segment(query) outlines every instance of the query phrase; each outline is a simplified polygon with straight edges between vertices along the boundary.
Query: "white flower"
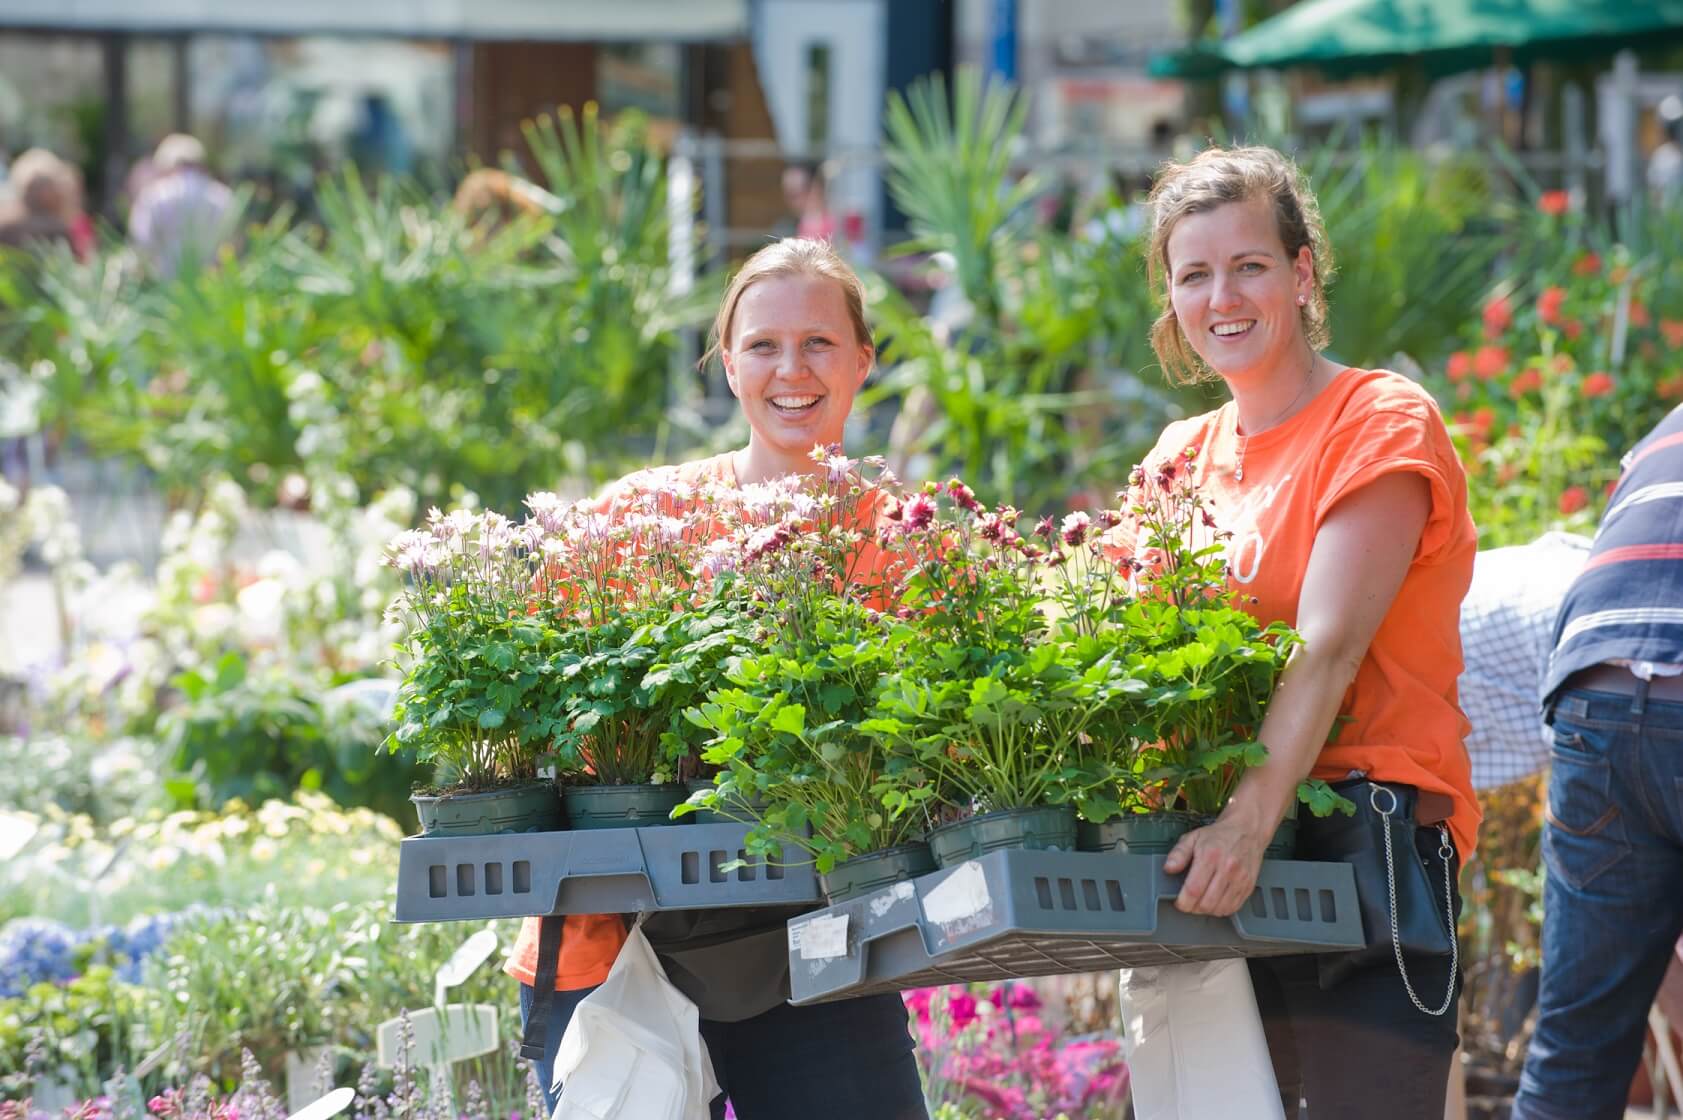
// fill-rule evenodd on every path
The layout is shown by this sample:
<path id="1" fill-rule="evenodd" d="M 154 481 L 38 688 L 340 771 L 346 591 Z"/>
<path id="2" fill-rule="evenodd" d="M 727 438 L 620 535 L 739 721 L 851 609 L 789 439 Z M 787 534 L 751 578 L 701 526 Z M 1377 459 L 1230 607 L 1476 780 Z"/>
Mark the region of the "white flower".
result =
<path id="1" fill-rule="evenodd" d="M 288 590 L 285 584 L 276 579 L 258 579 L 237 592 L 236 599 L 241 618 L 241 632 L 244 640 L 255 645 L 274 645 L 279 643 L 283 635 L 284 605 Z"/>

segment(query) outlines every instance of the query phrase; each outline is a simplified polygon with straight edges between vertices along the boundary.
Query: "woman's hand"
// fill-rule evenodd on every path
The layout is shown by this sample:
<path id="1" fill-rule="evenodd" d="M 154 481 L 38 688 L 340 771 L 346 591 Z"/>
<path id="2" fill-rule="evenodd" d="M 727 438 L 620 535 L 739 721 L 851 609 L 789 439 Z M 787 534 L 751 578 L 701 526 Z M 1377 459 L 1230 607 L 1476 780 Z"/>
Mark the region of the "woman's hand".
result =
<path id="1" fill-rule="evenodd" d="M 1165 859 L 1164 870 L 1171 874 L 1187 871 L 1186 877 L 1176 901 L 1177 908 L 1183 912 L 1223 917 L 1233 914 L 1247 902 L 1255 888 L 1265 850 L 1273 832 L 1273 825 L 1261 830 L 1256 824 L 1240 821 L 1235 815 L 1225 813 L 1212 824 L 1190 831 L 1181 838 Z"/>

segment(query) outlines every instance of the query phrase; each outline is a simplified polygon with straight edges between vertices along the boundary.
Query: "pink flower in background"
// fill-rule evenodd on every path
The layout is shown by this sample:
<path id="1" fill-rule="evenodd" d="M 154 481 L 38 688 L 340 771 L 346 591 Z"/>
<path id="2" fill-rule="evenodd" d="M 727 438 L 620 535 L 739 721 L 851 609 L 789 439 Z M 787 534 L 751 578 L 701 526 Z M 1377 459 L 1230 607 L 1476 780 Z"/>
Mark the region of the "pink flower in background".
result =
<path id="1" fill-rule="evenodd" d="M 960 991 L 950 998 L 947 1009 L 950 1018 L 952 1031 L 956 1033 L 967 1027 L 977 1019 L 977 1000 L 967 992 Z"/>
<path id="2" fill-rule="evenodd" d="M 937 509 L 935 500 L 927 494 L 917 494 L 905 502 L 902 508 L 902 515 L 908 529 L 915 531 L 925 529 L 933 522 Z"/>
<path id="3" fill-rule="evenodd" d="M 903 1000 L 918 1019 L 919 1060 L 925 1072 L 931 1102 L 965 1105 L 997 1120 L 1043 1120 L 1060 1114 L 1090 1120 L 1118 1120 L 1124 1114 L 1129 1078 L 1118 1038 L 1108 1036 L 1064 1038 L 1062 1022 L 1053 1023 L 1042 1017 L 1042 998 L 1032 983 L 1010 980 L 985 991 L 979 986 L 919 990 L 903 993 Z"/>

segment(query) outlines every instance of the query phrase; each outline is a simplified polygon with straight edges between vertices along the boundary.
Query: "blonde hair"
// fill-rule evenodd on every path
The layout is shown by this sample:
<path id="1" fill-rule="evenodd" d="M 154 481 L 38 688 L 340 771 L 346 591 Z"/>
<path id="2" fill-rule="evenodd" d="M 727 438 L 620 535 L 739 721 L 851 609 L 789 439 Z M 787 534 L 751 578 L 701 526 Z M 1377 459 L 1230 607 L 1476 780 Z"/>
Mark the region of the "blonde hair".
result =
<path id="1" fill-rule="evenodd" d="M 864 311 L 865 295 L 863 282 L 827 241 L 792 237 L 778 240 L 756 251 L 734 275 L 720 305 L 713 327 L 711 344 L 699 363 L 703 367 L 728 347 L 738 305 L 747 289 L 761 280 L 781 276 L 812 276 L 830 279 L 841 286 L 857 344 L 874 352 L 875 347 Z"/>
<path id="2" fill-rule="evenodd" d="M 1214 377 L 1200 360 L 1181 329 L 1170 298 L 1167 244 L 1178 221 L 1187 215 L 1209 212 L 1223 205 L 1266 198 L 1272 207 L 1280 240 L 1293 263 L 1305 245 L 1311 250 L 1314 286 L 1308 302 L 1298 310 L 1305 338 L 1316 352 L 1330 344 L 1326 290 L 1334 271 L 1333 255 L 1317 202 L 1299 167 L 1281 152 L 1265 146 L 1207 149 L 1186 162 L 1164 164 L 1151 191 L 1152 223 L 1147 262 L 1150 287 L 1161 296 L 1162 309 L 1150 332 L 1150 342 L 1170 379 L 1187 385 Z"/>

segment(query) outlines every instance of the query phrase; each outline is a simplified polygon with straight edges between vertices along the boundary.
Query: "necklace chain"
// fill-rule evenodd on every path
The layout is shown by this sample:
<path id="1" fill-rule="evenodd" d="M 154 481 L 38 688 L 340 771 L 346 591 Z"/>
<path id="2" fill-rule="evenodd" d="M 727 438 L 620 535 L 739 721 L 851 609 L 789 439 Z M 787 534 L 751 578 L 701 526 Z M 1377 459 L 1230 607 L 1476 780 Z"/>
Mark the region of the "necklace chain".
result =
<path id="1" fill-rule="evenodd" d="M 1312 353 L 1311 362 L 1302 385 L 1290 402 L 1271 420 L 1262 426 L 1261 430 L 1265 431 L 1281 422 L 1291 411 L 1303 397 L 1314 379 L 1315 359 Z M 1243 482 L 1244 459 L 1250 436 L 1237 433 L 1237 405 L 1235 405 L 1235 433 L 1239 440 L 1234 477 L 1235 481 Z"/>

